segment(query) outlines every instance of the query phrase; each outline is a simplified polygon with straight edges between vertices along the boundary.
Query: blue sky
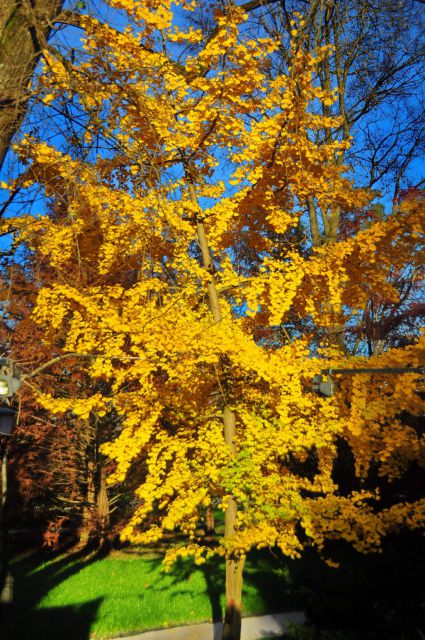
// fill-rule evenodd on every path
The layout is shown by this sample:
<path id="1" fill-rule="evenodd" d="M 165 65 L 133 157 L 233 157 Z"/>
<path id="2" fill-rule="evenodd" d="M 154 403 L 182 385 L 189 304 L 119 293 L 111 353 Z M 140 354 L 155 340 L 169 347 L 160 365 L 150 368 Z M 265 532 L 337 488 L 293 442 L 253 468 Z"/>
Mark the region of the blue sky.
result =
<path id="1" fill-rule="evenodd" d="M 35 120 L 40 117 L 44 120 L 38 122 L 43 139 L 60 148 L 64 141 L 63 135 L 58 132 L 63 122 L 62 116 L 54 113 L 54 102 L 52 107 L 40 110 L 38 106 L 28 117 L 21 132 L 31 132 Z M 31 193 L 26 193 L 21 197 L 19 193 L 13 203 L 8 209 L 7 215 L 15 215 L 25 212 L 42 213 L 46 205 L 42 194 L 34 189 Z M 78 29 L 68 26 L 59 30 L 52 40 L 55 45 L 60 47 L 64 52 L 74 49 L 79 49 L 82 32 Z M 126 23 L 126 19 L 123 14 L 105 6 L 102 0 L 96 0 L 90 3 L 90 7 L 94 7 L 96 14 L 101 16 L 118 29 L 122 29 Z M 382 109 L 378 120 L 370 125 L 372 130 L 380 130 L 383 137 L 391 132 L 391 104 Z M 393 184 L 381 180 L 376 183 L 375 188 L 380 189 L 382 194 L 379 200 L 384 204 L 387 211 L 392 208 Z M 424 176 L 422 166 L 422 158 L 412 159 L 406 180 L 412 184 L 418 183 Z M 0 176 L 0 182 L 14 176 L 19 169 L 12 151 L 7 158 Z M 357 185 L 362 186 L 367 174 L 367 167 L 362 167 L 360 161 L 355 168 L 354 175 Z M 354 132 L 356 144 L 354 149 L 358 149 L 358 160 L 361 156 L 361 147 L 366 141 L 360 125 Z M 424 83 L 423 79 L 418 78 L 418 104 L 424 93 Z M 8 237 L 1 237 L 0 242 L 0 250 L 8 249 L 9 241 Z M 0 206 L 8 196 L 8 191 L 2 190 L 0 196 Z M 410 106 L 414 110 L 416 106 L 412 97 Z M 176 12 L 177 23 L 181 21 L 180 13 Z M 70 7 L 75 6 L 76 2 L 67 2 Z"/>

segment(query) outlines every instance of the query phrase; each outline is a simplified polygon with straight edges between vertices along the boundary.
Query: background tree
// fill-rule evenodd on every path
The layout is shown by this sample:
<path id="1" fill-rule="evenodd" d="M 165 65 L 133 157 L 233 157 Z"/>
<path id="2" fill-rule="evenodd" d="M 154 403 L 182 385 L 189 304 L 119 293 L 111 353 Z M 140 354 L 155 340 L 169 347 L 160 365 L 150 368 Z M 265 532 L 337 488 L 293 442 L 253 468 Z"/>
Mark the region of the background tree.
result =
<path id="1" fill-rule="evenodd" d="M 71 414 L 54 419 L 37 403 L 36 390 L 42 388 L 45 393 L 53 393 L 59 385 L 68 396 L 78 395 L 89 383 L 82 360 L 69 358 L 55 362 L 43 371 L 43 367 L 58 355 L 44 342 L 42 334 L 31 316 L 37 295 L 37 278 L 48 281 L 48 271 L 43 271 L 43 264 L 33 255 L 25 260 L 25 267 L 17 263 L 3 274 L 3 316 L 1 325 L 2 351 L 19 364 L 23 376 L 42 367 L 42 371 L 35 379 L 27 380 L 21 390 L 18 428 L 11 444 L 10 467 L 15 483 L 15 503 L 19 511 L 18 520 L 34 520 L 45 529 L 45 542 L 52 545 L 58 542 L 61 529 L 57 522 L 66 523 L 68 531 L 79 537 L 81 545 L 93 538 L 104 538 L 109 528 L 109 504 L 106 493 L 104 462 L 98 449 L 107 432 L 112 430 L 113 418 L 93 416 L 84 421 Z"/>
<path id="2" fill-rule="evenodd" d="M 42 51 L 45 47 L 55 19 L 63 5 L 63 0 L 37 0 L 31 1 L 5 0 L 0 9 L 0 170 L 13 137 L 18 131 L 23 121 L 31 94 L 30 86 L 33 74 Z"/>
<path id="3" fill-rule="evenodd" d="M 424 16 L 422 6 L 413 0 L 398 3 L 397 8 L 385 2 L 349 2 L 288 0 L 259 7 L 249 17 L 246 28 L 254 38 L 262 31 L 279 40 L 279 50 L 271 57 L 270 74 L 275 75 L 288 68 L 290 56 L 288 42 L 295 24 L 301 24 L 298 30 L 299 46 L 306 52 L 314 52 L 316 46 L 329 47 L 329 54 L 319 61 L 315 80 L 326 93 L 335 89 L 337 100 L 320 101 L 324 118 L 337 116 L 335 127 L 323 127 L 314 132 L 315 142 L 345 141 L 349 145 L 335 154 L 335 161 L 340 164 L 348 163 L 358 184 L 375 190 L 376 197 L 380 192 L 385 204 L 377 203 L 364 210 L 348 210 L 338 206 L 321 211 L 314 193 L 303 203 L 305 212 L 300 230 L 305 250 L 346 237 L 397 207 L 400 190 L 419 188 L 423 180 L 419 169 L 424 150 L 424 138 L 421 69 L 424 63 Z M 363 313 L 351 318 L 348 325 L 331 329 L 342 348 L 372 354 L 375 348 L 385 349 L 384 327 L 400 327 L 404 317 L 413 340 L 417 337 L 424 310 L 417 300 L 422 280 L 421 267 L 405 265 L 403 272 L 393 273 L 393 284 L 400 287 L 400 300 L 394 303 L 370 300 Z M 199 6 L 190 21 L 201 29 L 206 39 L 214 30 L 213 8 Z M 241 235 L 239 252 L 250 256 L 253 265 L 257 258 L 250 249 L 250 237 Z M 285 328 L 278 330 L 296 334 L 297 324 L 292 318 Z M 385 317 L 381 332 L 377 328 L 383 313 Z M 391 339 L 388 333 L 389 344 L 394 344 L 394 330 Z"/>
<path id="4" fill-rule="evenodd" d="M 404 0 L 395 6 L 379 0 L 368 2 L 357 0 L 353 2 L 287 0 L 279 4 L 272 4 L 259 10 L 253 20 L 253 29 L 262 28 L 280 38 L 281 47 L 274 59 L 274 73 L 287 66 L 288 54 L 287 38 L 293 27 L 294 19 L 301 20 L 300 36 L 304 50 L 313 51 L 316 46 L 330 46 L 330 55 L 319 64 L 317 80 L 326 91 L 337 89 L 337 100 L 330 104 L 322 104 L 323 115 L 338 115 L 340 119 L 338 126 L 317 132 L 318 139 L 349 139 L 354 135 L 353 144 L 339 158 L 339 162 L 348 162 L 355 172 L 357 182 L 362 185 L 383 190 L 392 199 L 396 198 L 399 188 L 411 186 L 417 181 L 418 161 L 423 155 L 424 131 L 421 116 L 423 105 L 419 96 L 424 53 L 424 9 L 414 0 Z"/>

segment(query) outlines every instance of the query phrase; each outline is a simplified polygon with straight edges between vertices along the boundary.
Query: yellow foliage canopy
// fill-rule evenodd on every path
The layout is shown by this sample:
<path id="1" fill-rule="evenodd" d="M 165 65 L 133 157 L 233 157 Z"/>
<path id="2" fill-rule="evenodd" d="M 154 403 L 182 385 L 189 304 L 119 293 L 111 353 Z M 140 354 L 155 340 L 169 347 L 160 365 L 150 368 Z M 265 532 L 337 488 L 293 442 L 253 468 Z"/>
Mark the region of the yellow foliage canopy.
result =
<path id="1" fill-rule="evenodd" d="M 414 374 L 401 378 L 376 377 L 373 384 L 365 384 L 363 375 L 344 383 L 333 399 L 312 395 L 311 378 L 325 366 L 363 366 L 365 357 L 350 357 L 331 340 L 335 329 L 348 323 L 353 310 L 362 310 L 371 292 L 398 296 L 389 283 L 389 273 L 413 258 L 419 261 L 418 236 L 423 230 L 423 207 L 410 206 L 345 240 L 312 251 L 301 235 L 305 199 L 314 197 L 319 209 L 362 210 L 371 196 L 354 187 L 337 160 L 344 143 L 315 142 L 314 131 L 338 125 L 336 119 L 321 116 L 316 105 L 335 99 L 313 85 L 315 66 L 325 50 L 309 56 L 293 44 L 289 72 L 272 78 L 268 62 L 277 45 L 270 37 L 253 41 L 242 28 L 246 17 L 237 6 L 217 18 L 217 29 L 206 45 L 200 46 L 202 34 L 175 25 L 170 2 L 110 0 L 110 5 L 128 12 L 128 27 L 121 33 L 86 16 L 85 60 L 71 69 L 49 59 L 40 80 L 48 102 L 62 95 L 77 101 L 83 110 L 105 114 L 103 121 L 89 119 L 87 133 L 113 142 L 114 153 L 82 162 L 28 137 L 19 150 L 28 167 L 20 183 L 40 183 L 60 214 L 14 220 L 22 240 L 55 270 L 57 279 L 41 287 L 35 317 L 53 343 L 59 329 L 66 336 L 62 351 L 93 355 L 88 369 L 93 380 L 105 380 L 112 391 L 83 399 L 39 398 L 52 411 L 72 410 L 81 416 L 115 410 L 122 418 L 120 434 L 102 449 L 116 463 L 110 482 L 122 482 L 136 461 L 143 473 L 133 516 L 121 534 L 126 539 L 147 543 L 178 527 L 193 540 L 188 546 L 170 551 L 168 560 L 192 552 L 200 563 L 211 552 L 196 533 L 200 515 L 212 503 L 224 509 L 232 495 L 238 506 L 235 534 L 226 538 L 214 552 L 245 554 L 250 548 L 277 545 L 289 556 L 298 555 L 306 539 L 321 547 L 328 537 L 348 539 L 359 551 L 378 547 L 382 536 L 393 527 L 423 525 L 423 503 L 399 504 L 380 512 L 378 493 L 361 489 L 342 496 L 332 472 L 339 439 L 350 445 L 359 477 L 364 479 L 372 463 L 383 476 L 396 477 L 410 460 L 425 464 L 422 439 L 399 419 L 402 412 L 418 415 L 423 382 Z M 232 409 L 237 419 L 234 453 L 224 442 L 221 418 L 224 360 L 230 372 Z M 412 347 L 388 351 L 373 359 L 373 366 L 418 366 L 424 360 L 424 337 Z M 213 268 L 205 268 L 195 237 L 198 224 L 204 224 Z M 216 286 L 221 306 L 222 321 L 213 322 L 206 291 Z M 199 45 L 193 53 L 175 61 L 175 45 L 182 42 Z M 193 9 L 192 3 L 176 3 L 184 11 Z M 290 336 L 284 327 L 295 322 L 296 329 Z M 75 286 L 76 267 L 81 277 Z"/>

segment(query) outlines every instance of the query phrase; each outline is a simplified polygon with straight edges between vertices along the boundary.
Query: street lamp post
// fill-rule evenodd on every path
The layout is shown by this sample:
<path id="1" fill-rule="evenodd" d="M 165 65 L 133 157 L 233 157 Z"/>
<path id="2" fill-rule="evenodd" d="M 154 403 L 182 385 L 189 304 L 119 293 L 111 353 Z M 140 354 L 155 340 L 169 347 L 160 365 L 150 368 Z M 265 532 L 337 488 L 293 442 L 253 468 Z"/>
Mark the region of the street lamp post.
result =
<path id="1" fill-rule="evenodd" d="M 7 540 L 7 530 L 4 517 L 6 507 L 8 491 L 7 462 L 7 448 L 8 440 L 13 433 L 17 419 L 17 412 L 15 408 L 10 405 L 12 399 L 18 390 L 21 384 L 19 372 L 15 367 L 11 358 L 0 358 L 0 402 L 2 401 L 6 404 L 0 404 L 0 446 L 2 463 L 1 468 L 1 494 L 0 517 L 2 561 L 0 588 L 0 603 L 5 604 L 10 604 L 13 600 L 13 579 L 8 567 Z"/>
<path id="2" fill-rule="evenodd" d="M 425 367 L 389 367 L 385 368 L 359 368 L 355 369 L 345 368 L 330 368 L 321 370 L 321 374 L 315 375 L 313 378 L 312 391 L 324 397 L 330 397 L 334 394 L 335 384 L 332 378 L 332 374 L 342 374 L 346 375 L 383 373 L 384 374 L 399 374 L 414 373 L 425 374 Z M 327 380 L 323 380 L 323 375 L 329 376 Z"/>

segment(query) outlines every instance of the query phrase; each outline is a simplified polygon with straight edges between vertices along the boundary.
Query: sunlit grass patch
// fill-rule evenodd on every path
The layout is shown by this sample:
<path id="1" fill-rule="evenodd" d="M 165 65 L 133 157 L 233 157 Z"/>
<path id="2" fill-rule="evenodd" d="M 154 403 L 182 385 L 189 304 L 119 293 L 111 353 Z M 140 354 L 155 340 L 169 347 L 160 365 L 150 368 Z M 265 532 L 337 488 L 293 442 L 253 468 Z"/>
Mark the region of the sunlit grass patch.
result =
<path id="1" fill-rule="evenodd" d="M 170 573 L 164 573 L 161 554 L 130 548 L 122 551 L 115 551 L 103 558 L 78 554 L 57 557 L 43 562 L 39 557 L 17 560 L 13 567 L 15 582 L 14 629 L 10 628 L 10 636 L 18 640 L 31 636 L 77 640 L 81 637 L 99 638 L 188 623 L 217 620 L 221 615 L 224 603 L 224 562 L 218 557 L 197 568 L 189 558 L 175 564 Z M 295 603 L 286 566 L 267 552 L 251 555 L 246 566 L 243 602 L 245 615 L 264 613 L 293 608 Z"/>

